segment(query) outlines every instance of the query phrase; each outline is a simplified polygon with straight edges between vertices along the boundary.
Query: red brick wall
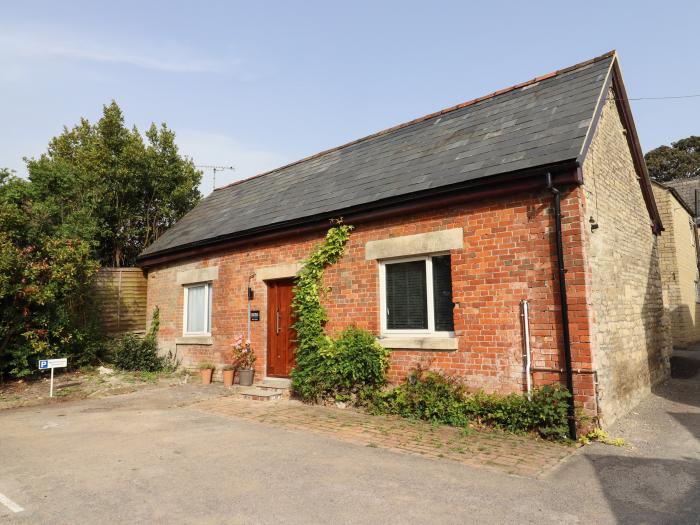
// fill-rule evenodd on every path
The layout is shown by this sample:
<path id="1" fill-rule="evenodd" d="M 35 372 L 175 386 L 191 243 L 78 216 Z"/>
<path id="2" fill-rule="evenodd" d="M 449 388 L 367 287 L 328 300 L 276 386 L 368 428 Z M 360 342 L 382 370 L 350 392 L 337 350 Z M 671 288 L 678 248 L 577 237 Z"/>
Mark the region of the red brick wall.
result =
<path id="1" fill-rule="evenodd" d="M 522 194 L 481 203 L 477 202 L 360 225 L 353 231 L 343 260 L 326 271 L 325 284 L 332 289 L 325 301 L 329 315 L 328 332 L 334 333 L 351 324 L 379 333 L 378 261 L 365 261 L 364 246 L 367 241 L 461 227 L 464 231 L 464 249 L 452 251 L 452 268 L 455 332 L 460 342 L 458 351 L 392 350 L 390 379 L 397 382 L 418 363 L 461 377 L 470 387 L 505 392 L 525 390 L 523 347 L 520 300 L 530 300 L 530 329 L 534 366 L 555 369 L 563 368 L 553 220 L 551 193 L 543 191 L 536 194 Z M 173 263 L 149 270 L 148 309 L 159 306 L 161 317 L 160 343 L 163 349 L 173 349 L 175 338 L 182 334 L 182 286 L 176 283 L 176 273 L 185 269 L 219 265 L 219 277 L 213 286 L 212 346 L 178 346 L 178 354 L 184 357 L 184 364 L 192 365 L 203 359 L 226 362 L 231 343 L 237 334 L 246 332 L 246 290 L 248 276 L 260 267 L 302 261 L 322 234 L 294 237 L 193 260 Z M 590 368 L 589 321 L 586 299 L 587 279 L 582 248 L 582 206 L 579 188 L 563 196 L 564 230 L 574 368 Z M 261 321 L 252 323 L 252 344 L 259 357 L 256 370 L 258 379 L 264 377 L 266 337 L 266 286 L 262 281 L 252 280 L 255 296 L 252 308 L 261 312 Z M 577 376 L 578 402 L 595 411 L 592 375 Z M 561 372 L 535 373 L 535 385 L 563 379 Z"/>

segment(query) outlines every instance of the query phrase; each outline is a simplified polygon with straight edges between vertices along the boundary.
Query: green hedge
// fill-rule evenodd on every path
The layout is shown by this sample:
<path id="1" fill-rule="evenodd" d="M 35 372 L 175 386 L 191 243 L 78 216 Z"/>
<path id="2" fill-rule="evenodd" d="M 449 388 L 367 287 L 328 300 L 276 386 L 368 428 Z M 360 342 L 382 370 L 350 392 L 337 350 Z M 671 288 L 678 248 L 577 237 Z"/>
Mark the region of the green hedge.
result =
<path id="1" fill-rule="evenodd" d="M 436 372 L 418 369 L 409 376 L 404 384 L 390 390 L 376 393 L 368 397 L 368 407 L 371 412 L 379 414 L 396 414 L 404 417 L 457 426 L 464 426 L 471 422 L 475 422 L 512 432 L 526 432 L 535 431 L 545 438 L 556 439 L 565 439 L 567 435 L 567 411 L 570 394 L 567 390 L 557 385 L 546 386 L 534 391 L 530 399 L 523 395 L 515 394 L 489 394 L 482 392 L 468 393 L 459 381 Z"/>

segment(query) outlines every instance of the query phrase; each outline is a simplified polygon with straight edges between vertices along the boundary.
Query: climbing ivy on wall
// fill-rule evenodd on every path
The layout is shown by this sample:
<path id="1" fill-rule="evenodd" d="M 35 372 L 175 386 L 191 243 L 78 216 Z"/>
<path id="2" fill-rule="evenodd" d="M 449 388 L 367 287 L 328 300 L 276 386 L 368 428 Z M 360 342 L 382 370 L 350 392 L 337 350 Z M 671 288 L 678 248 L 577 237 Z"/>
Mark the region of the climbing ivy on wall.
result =
<path id="1" fill-rule="evenodd" d="M 346 328 L 334 340 L 324 333 L 324 326 L 328 318 L 321 301 L 322 296 L 329 291 L 323 287 L 322 280 L 325 269 L 339 261 L 343 255 L 352 227 L 336 220 L 327 233 L 324 242 L 314 248 L 296 280 L 292 305 L 296 319 L 294 326 L 297 333 L 296 365 L 292 373 L 292 389 L 302 400 L 315 402 L 323 399 L 356 402 L 385 385 L 389 358 L 388 350 L 380 346 L 371 333 L 352 326 Z"/>
<path id="2" fill-rule="evenodd" d="M 292 307 L 296 320 L 293 326 L 297 334 L 296 365 L 292 373 L 292 389 L 303 398 L 308 399 L 318 397 L 309 388 L 310 375 L 316 367 L 333 342 L 325 335 L 324 326 L 327 320 L 327 313 L 321 303 L 321 295 L 327 291 L 323 288 L 322 280 L 325 268 L 336 263 L 343 256 L 346 245 L 353 227 L 342 223 L 342 220 L 336 220 L 327 233 L 323 243 L 315 247 L 297 276 L 293 293 Z"/>

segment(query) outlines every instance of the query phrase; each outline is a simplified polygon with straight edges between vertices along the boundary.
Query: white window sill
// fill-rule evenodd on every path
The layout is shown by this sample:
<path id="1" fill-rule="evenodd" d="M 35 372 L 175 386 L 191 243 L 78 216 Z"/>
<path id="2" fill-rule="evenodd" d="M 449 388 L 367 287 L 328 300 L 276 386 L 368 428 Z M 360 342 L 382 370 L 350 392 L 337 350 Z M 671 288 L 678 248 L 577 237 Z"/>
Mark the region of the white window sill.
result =
<path id="1" fill-rule="evenodd" d="M 377 339 L 378 343 L 385 348 L 392 349 L 409 349 L 432 350 L 458 350 L 458 339 L 455 337 L 430 337 L 410 336 L 402 337 L 391 336 L 389 337 L 382 337 Z"/>
<path id="2" fill-rule="evenodd" d="M 193 336 L 185 336 L 176 338 L 175 343 L 185 345 L 213 345 L 212 336 Z"/>

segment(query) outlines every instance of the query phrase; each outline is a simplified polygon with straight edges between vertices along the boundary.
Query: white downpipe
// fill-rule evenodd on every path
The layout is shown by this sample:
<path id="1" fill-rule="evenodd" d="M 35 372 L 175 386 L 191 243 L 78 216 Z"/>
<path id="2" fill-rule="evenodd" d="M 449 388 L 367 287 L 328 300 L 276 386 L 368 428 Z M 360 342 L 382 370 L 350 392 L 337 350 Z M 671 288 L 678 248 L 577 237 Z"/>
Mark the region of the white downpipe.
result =
<path id="1" fill-rule="evenodd" d="M 523 319 L 525 350 L 525 372 L 528 398 L 531 398 L 532 383 L 531 378 L 531 350 L 530 345 L 529 322 L 529 305 L 527 300 L 522 300 L 521 305 L 522 311 L 521 315 Z"/>

